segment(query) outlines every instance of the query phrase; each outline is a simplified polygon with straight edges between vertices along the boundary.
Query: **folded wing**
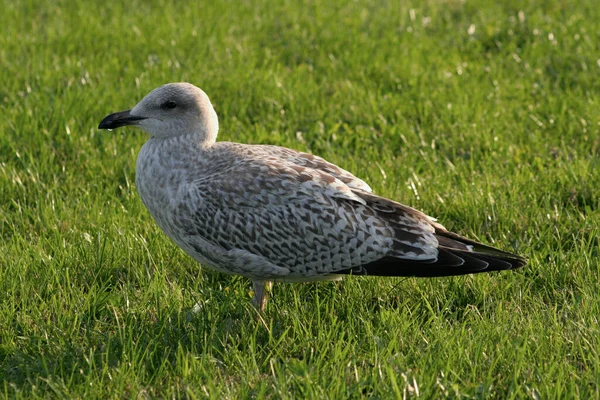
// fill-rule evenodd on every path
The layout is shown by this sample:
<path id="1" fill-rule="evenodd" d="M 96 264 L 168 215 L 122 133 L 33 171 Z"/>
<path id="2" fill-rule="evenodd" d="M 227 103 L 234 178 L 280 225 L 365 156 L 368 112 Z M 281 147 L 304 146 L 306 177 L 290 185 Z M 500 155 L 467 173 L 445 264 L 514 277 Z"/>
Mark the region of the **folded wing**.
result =
<path id="1" fill-rule="evenodd" d="M 370 188 L 361 180 L 322 159 L 309 157 L 303 153 L 277 154 L 289 149 L 278 148 L 275 152 L 265 152 L 269 156 L 261 157 L 255 153 L 216 174 L 191 184 L 185 203 L 188 208 L 190 197 L 199 199 L 191 213 L 193 217 L 186 227 L 186 234 L 199 237 L 228 252 L 246 253 L 284 269 L 288 278 L 298 279 L 339 274 L 394 276 L 444 276 L 518 268 L 526 263 L 522 258 L 467 239 L 448 231 L 423 213 L 404 205 L 369 193 Z M 253 276 L 249 277 L 261 279 L 278 278 L 266 276 Z"/>

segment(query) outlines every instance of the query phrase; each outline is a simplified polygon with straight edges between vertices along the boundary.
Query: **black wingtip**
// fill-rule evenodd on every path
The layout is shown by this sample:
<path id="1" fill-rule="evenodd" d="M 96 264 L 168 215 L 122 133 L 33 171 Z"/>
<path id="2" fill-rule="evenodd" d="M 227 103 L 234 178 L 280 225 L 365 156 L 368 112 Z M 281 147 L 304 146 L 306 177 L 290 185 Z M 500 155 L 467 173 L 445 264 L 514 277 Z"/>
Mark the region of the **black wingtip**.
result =
<path id="1" fill-rule="evenodd" d="M 498 271 L 513 270 L 526 266 L 527 260 L 519 256 L 507 253 L 502 256 L 444 248 L 439 248 L 438 258 L 434 260 L 413 260 L 394 257 L 386 257 L 368 264 L 342 271 L 336 273 L 345 274 L 375 276 L 436 277 L 453 276 Z"/>

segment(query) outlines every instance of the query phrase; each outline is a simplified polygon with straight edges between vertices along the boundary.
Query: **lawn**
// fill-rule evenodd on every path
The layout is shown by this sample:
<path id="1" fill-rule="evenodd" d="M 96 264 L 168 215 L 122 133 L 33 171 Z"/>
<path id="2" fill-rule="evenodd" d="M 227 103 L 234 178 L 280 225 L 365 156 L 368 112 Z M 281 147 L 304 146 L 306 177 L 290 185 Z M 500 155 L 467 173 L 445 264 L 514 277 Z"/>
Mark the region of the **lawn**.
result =
<path id="1" fill-rule="evenodd" d="M 0 30 L 0 393 L 7 398 L 415 398 L 600 398 L 600 8 L 595 0 L 559 1 L 432 0 L 351 2 L 337 0 L 301 2 L 213 1 L 198 5 L 175 1 L 23 1 L 1 1 Z M 167 239 L 143 207 L 135 188 L 135 158 L 147 135 L 140 130 L 98 131 L 97 124 L 108 113 L 130 108 L 154 87 L 173 81 L 190 81 L 208 92 L 220 117 L 220 140 L 282 145 L 322 156 L 367 180 L 377 193 L 419 208 L 459 233 L 528 257 L 528 266 L 514 272 L 431 279 L 350 278 L 342 282 L 276 285 L 267 309 L 261 316 L 251 307 L 249 281 L 204 269 Z"/>

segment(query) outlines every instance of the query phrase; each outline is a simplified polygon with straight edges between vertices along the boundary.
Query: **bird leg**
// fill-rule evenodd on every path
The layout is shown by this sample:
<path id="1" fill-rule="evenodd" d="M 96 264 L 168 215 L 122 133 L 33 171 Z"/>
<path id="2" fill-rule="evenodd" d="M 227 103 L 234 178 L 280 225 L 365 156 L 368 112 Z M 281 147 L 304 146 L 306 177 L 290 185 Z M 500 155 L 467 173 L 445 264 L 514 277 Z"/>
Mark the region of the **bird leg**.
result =
<path id="1" fill-rule="evenodd" d="M 253 305 L 260 311 L 264 310 L 267 302 L 269 291 L 272 289 L 273 283 L 272 281 L 252 281 L 253 284 L 254 296 L 252 300 Z"/>

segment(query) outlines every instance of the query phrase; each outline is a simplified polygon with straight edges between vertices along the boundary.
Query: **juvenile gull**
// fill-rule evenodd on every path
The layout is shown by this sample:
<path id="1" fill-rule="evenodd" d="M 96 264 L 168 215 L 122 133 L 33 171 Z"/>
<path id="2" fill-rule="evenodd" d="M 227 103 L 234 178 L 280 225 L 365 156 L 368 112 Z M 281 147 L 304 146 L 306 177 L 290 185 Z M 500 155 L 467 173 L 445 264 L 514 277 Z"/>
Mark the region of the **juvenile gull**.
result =
<path id="1" fill-rule="evenodd" d="M 189 255 L 202 264 L 222 272 L 251 278 L 254 288 L 253 304 L 262 309 L 266 300 L 266 288 L 272 281 L 289 282 L 339 279 L 346 274 L 380 276 L 409 276 L 426 277 L 458 275 L 520 268 L 526 263 L 523 258 L 460 236 L 447 230 L 432 218 L 406 205 L 375 195 L 364 181 L 320 157 L 277 146 L 217 142 L 218 118 L 207 95 L 189 82 L 163 85 L 149 93 L 133 109 L 109 115 L 100 122 L 99 129 L 112 129 L 128 125 L 139 126 L 151 135 L 139 153 L 136 165 L 136 183 L 141 199 L 162 230 Z"/>

